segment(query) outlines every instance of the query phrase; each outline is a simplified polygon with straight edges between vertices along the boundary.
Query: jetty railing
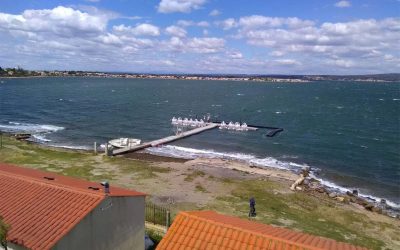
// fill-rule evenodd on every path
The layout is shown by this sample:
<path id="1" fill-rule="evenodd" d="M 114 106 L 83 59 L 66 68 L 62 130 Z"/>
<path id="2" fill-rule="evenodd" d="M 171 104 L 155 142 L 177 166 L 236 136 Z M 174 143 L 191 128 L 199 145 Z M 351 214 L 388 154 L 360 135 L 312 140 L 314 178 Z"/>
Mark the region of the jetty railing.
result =
<path id="1" fill-rule="evenodd" d="M 164 226 L 164 227 L 169 228 L 171 221 L 170 211 L 168 208 L 156 205 L 150 202 L 146 202 L 145 207 L 145 221 L 154 224 Z"/>

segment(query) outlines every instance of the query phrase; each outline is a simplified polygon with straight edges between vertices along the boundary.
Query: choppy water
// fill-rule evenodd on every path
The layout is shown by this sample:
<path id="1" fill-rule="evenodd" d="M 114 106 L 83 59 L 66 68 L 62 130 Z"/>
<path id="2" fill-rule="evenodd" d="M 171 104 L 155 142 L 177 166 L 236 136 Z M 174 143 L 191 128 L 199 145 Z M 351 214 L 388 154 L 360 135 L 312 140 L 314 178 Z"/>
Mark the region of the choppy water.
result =
<path id="1" fill-rule="evenodd" d="M 319 170 L 319 176 L 329 184 L 351 189 L 358 187 L 361 193 L 384 198 L 400 204 L 400 83 L 315 82 L 306 84 L 205 81 L 189 81 L 145 79 L 63 78 L 36 78 L 32 79 L 2 79 L 0 86 L 0 131 L 25 131 L 34 133 L 36 140 L 49 145 L 68 147 L 90 148 L 94 141 L 101 142 L 120 137 L 135 137 L 146 141 L 163 137 L 174 132 L 170 122 L 171 116 L 192 117 L 209 113 L 216 119 L 228 121 L 243 121 L 254 124 L 283 127 L 284 132 L 273 138 L 265 137 L 265 131 L 249 132 L 239 132 L 212 130 L 174 143 L 165 147 L 149 149 L 151 153 L 188 158 L 201 156 L 210 157 L 223 157 L 237 159 L 260 165 L 294 169 L 307 165 Z"/>

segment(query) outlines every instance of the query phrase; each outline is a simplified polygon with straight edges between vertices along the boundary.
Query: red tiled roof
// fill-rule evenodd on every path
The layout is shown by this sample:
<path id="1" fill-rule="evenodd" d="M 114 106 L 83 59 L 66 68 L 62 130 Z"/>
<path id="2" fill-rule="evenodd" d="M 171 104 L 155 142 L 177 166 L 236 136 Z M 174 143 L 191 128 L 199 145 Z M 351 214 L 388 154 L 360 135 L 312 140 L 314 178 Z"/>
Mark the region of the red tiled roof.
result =
<path id="1" fill-rule="evenodd" d="M 102 201 L 106 197 L 104 193 L 103 188 L 100 184 L 55 174 L 54 173 L 19 167 L 0 163 L 0 215 L 4 217 L 4 221 L 11 226 L 7 239 L 11 242 L 25 247 L 31 249 L 50 249 L 80 221 Z M 146 194 L 111 186 L 109 196 L 142 196 Z M 95 189 L 89 189 L 90 186 Z"/>
<path id="2" fill-rule="evenodd" d="M 289 229 L 272 226 L 230 216 L 219 214 L 213 211 L 193 211 L 191 212 L 181 212 L 178 214 L 169 230 L 157 247 L 157 250 L 170 249 L 168 250 L 179 249 L 278 249 L 337 249 L 356 250 L 367 249 L 329 239 L 298 232 Z"/>

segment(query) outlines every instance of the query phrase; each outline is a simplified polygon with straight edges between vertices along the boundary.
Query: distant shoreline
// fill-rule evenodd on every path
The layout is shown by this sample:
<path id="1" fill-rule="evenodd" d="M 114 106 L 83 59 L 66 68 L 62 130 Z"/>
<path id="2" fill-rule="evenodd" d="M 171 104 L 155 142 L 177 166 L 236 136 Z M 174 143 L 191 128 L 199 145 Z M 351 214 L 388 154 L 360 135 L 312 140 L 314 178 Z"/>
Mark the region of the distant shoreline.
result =
<path id="1" fill-rule="evenodd" d="M 400 82 L 400 73 L 367 74 L 355 75 L 333 75 L 321 74 L 317 75 L 283 74 L 221 74 L 171 73 L 140 73 L 118 72 L 81 71 L 71 70 L 26 70 L 22 68 L 0 68 L 0 78 L 22 78 L 55 77 L 84 77 L 107 78 L 118 78 L 141 79 L 158 79 L 181 80 L 201 80 L 224 81 L 236 81 L 259 82 L 276 82 L 280 83 L 284 82 L 297 83 L 305 83 L 317 81 L 338 81 L 373 82 Z"/>
<path id="2" fill-rule="evenodd" d="M 125 75 L 116 74 L 118 75 L 110 74 L 105 75 L 60 75 L 18 76 L 0 76 L 0 79 L 17 79 L 40 78 L 76 78 L 80 77 L 85 78 L 104 78 L 127 79 L 150 79 L 173 80 L 182 80 L 205 81 L 228 81 L 247 82 L 251 82 L 284 83 L 303 83 L 322 82 L 326 81 L 335 82 L 352 82 L 375 83 L 396 83 L 400 82 L 400 79 L 392 81 L 384 80 L 362 79 L 354 79 L 350 80 L 346 79 L 340 79 L 336 80 L 330 79 L 304 80 L 300 79 L 278 78 L 258 79 L 260 78 L 252 79 L 237 77 L 219 77 L 187 76 L 189 77 L 178 75 L 179 76 L 171 75 L 143 75 L 138 76 L 129 74 Z"/>

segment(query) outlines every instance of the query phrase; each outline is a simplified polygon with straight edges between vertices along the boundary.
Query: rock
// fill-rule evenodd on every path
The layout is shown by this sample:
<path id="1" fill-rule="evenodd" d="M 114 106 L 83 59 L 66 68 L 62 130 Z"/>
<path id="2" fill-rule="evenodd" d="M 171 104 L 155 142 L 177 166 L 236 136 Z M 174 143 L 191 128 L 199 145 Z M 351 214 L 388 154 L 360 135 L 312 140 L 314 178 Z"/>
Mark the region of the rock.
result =
<path id="1" fill-rule="evenodd" d="M 381 199 L 380 202 L 382 205 L 386 205 L 386 200 L 385 199 Z"/>
<path id="2" fill-rule="evenodd" d="M 370 203 L 367 202 L 367 203 L 363 205 L 365 209 L 370 210 L 368 211 L 372 211 L 372 210 L 374 207 L 374 205 Z"/>
<path id="3" fill-rule="evenodd" d="M 350 198 L 346 196 L 344 197 L 342 198 L 344 198 L 343 202 L 347 204 L 351 203 L 350 202 Z"/>
<path id="4" fill-rule="evenodd" d="M 345 198 L 340 196 L 336 196 L 338 197 L 335 197 L 335 199 L 341 202 L 344 202 L 345 200 Z"/>
<path id="5" fill-rule="evenodd" d="M 352 194 L 356 196 L 358 196 L 358 189 L 357 191 L 356 189 L 352 191 Z"/>
<path id="6" fill-rule="evenodd" d="M 296 185 L 296 190 L 302 191 L 301 190 L 303 189 L 301 187 L 297 186 Z"/>
<path id="7" fill-rule="evenodd" d="M 338 195 L 335 193 L 329 193 L 329 196 L 330 198 L 334 198 Z"/>
<path id="8" fill-rule="evenodd" d="M 353 193 L 349 192 L 351 191 L 346 191 L 346 194 L 349 196 L 354 196 Z"/>
<path id="9" fill-rule="evenodd" d="M 310 178 L 309 181 L 312 183 L 320 183 L 320 181 L 314 178 Z"/>
<path id="10" fill-rule="evenodd" d="M 315 189 L 317 192 L 322 193 L 326 193 L 326 189 L 323 187 L 319 187 Z"/>
<path id="11" fill-rule="evenodd" d="M 374 206 L 371 210 L 372 212 L 376 212 L 377 213 L 382 214 L 382 208 L 378 207 L 376 207 Z"/>
<path id="12" fill-rule="evenodd" d="M 350 202 L 355 203 L 357 202 L 357 199 L 351 196 L 349 198 Z"/>

